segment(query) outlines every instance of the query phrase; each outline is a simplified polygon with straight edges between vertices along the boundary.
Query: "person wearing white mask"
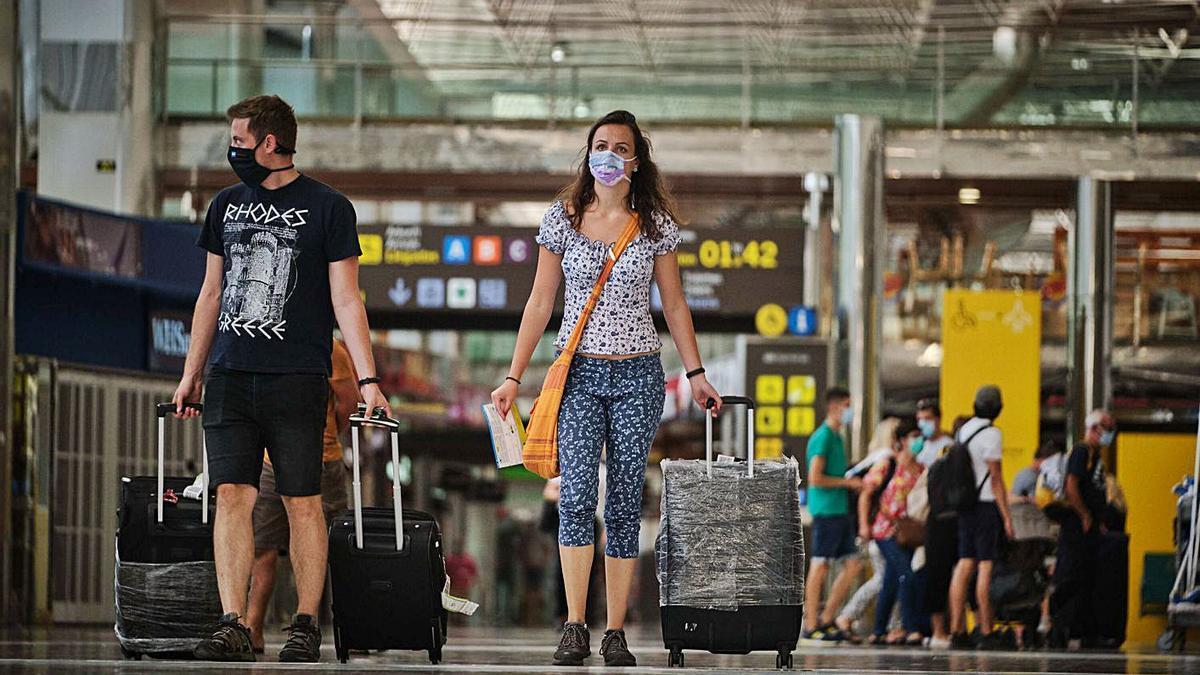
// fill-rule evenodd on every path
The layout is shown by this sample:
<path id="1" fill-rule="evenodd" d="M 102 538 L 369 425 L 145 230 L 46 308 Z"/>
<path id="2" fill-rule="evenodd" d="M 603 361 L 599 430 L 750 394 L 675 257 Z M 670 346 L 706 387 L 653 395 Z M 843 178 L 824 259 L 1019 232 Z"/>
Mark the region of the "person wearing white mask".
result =
<path id="1" fill-rule="evenodd" d="M 1051 587 L 1050 608 L 1053 626 L 1050 635 L 1050 647 L 1065 648 L 1072 637 L 1080 637 L 1086 645 L 1096 637 L 1090 600 L 1096 576 L 1100 538 L 1105 528 L 1100 520 L 1106 505 L 1106 471 L 1101 455 L 1103 449 L 1115 441 L 1116 425 L 1108 411 L 1097 409 L 1085 417 L 1086 436 L 1071 452 L 1068 458 L 1064 493 L 1070 510 L 1061 521 L 1055 572 Z"/>

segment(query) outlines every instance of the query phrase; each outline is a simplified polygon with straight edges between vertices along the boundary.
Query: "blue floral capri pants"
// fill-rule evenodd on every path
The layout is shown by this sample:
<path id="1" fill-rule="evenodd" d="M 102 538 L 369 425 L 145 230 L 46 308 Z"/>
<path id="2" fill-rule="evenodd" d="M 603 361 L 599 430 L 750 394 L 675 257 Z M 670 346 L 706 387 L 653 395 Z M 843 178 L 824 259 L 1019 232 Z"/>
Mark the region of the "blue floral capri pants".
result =
<path id="1" fill-rule="evenodd" d="M 588 546 L 594 544 L 594 526 L 598 497 L 598 468 L 602 449 L 606 448 L 607 467 L 604 520 L 607 538 L 605 554 L 615 558 L 637 558 L 642 496 L 648 453 L 661 419 L 665 394 L 664 373 L 659 355 L 655 353 L 622 360 L 602 359 L 577 356 L 573 360 L 565 387 L 558 420 L 558 447 L 561 480 L 559 543 L 564 546 Z"/>

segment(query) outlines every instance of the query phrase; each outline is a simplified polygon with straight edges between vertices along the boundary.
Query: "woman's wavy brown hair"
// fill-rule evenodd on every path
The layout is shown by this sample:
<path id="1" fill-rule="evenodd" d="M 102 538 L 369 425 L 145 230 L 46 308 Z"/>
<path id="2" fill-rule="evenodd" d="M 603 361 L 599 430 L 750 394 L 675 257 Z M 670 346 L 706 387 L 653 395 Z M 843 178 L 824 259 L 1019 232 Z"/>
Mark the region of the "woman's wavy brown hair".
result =
<path id="1" fill-rule="evenodd" d="M 631 130 L 635 144 L 635 158 L 638 162 L 638 170 L 630 176 L 630 187 L 633 209 L 639 216 L 639 224 L 643 235 L 652 240 L 657 240 L 662 236 L 652 216 L 657 212 L 679 222 L 674 213 L 675 204 L 651 155 L 651 144 L 648 138 L 641 130 L 633 114 L 624 110 L 617 110 L 607 114 L 595 122 L 590 128 L 575 180 L 563 188 L 558 196 L 568 208 L 571 225 L 576 231 L 580 230 L 584 211 L 595 200 L 595 182 L 588 165 L 588 159 L 597 129 L 605 125 L 614 124 L 623 125 Z"/>

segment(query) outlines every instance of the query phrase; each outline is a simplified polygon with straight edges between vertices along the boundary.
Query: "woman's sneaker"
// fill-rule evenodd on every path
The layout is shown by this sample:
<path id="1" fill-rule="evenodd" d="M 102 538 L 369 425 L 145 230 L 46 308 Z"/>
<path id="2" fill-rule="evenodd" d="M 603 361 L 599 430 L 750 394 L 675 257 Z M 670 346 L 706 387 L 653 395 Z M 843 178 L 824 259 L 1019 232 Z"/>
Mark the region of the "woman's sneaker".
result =
<path id="1" fill-rule="evenodd" d="M 606 666 L 636 666 L 636 659 L 629 650 L 624 630 L 609 630 L 605 632 L 600 650 L 600 654 L 604 657 Z"/>
<path id="2" fill-rule="evenodd" d="M 279 662 L 307 662 L 314 663 L 320 660 L 321 633 L 315 617 L 304 614 L 296 614 L 291 625 L 283 629 L 289 636 L 279 655 Z"/>
<path id="3" fill-rule="evenodd" d="M 221 616 L 212 636 L 201 641 L 193 650 L 193 655 L 199 660 L 233 662 L 252 662 L 256 660 L 251 644 L 250 630 L 240 622 L 238 614 L 228 613 Z"/>
<path id="4" fill-rule="evenodd" d="M 554 665 L 567 666 L 576 666 L 583 665 L 583 660 L 591 655 L 590 648 L 590 634 L 585 624 L 567 622 L 564 626 L 559 645 L 554 655 Z"/>

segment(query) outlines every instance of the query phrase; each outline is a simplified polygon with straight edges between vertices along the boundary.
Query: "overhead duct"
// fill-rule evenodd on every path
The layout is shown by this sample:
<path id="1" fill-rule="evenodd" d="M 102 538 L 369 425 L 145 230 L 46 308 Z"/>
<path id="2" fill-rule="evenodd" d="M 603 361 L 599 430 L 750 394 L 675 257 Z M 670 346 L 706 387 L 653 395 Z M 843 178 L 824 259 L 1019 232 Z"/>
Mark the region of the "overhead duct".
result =
<path id="1" fill-rule="evenodd" d="M 1007 9 L 1001 15 L 993 35 L 993 54 L 945 95 L 944 107 L 945 119 L 954 124 L 970 125 L 986 123 L 1024 87 L 1040 59 L 1043 47 L 1049 42 L 1049 30 L 1053 23 L 1051 11 L 1040 6 L 1030 7 L 1021 6 Z"/>

